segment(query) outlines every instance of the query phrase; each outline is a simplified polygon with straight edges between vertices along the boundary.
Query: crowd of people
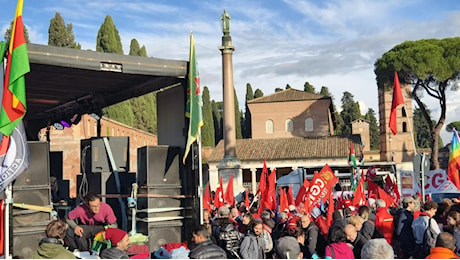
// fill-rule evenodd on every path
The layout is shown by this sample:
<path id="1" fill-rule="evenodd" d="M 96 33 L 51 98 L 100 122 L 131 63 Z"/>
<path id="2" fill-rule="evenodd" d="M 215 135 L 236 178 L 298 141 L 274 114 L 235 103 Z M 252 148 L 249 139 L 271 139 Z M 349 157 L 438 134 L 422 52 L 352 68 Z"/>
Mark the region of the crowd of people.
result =
<path id="1" fill-rule="evenodd" d="M 415 195 L 402 198 L 398 207 L 388 207 L 383 199 L 368 199 L 365 205 L 353 207 L 349 204 L 340 209 L 334 209 L 332 225 L 327 226 L 326 221 L 327 209 L 315 207 L 308 212 L 303 208 L 290 205 L 288 210 L 281 212 L 266 210 L 259 214 L 257 207 L 252 207 L 248 210 L 243 201 L 238 208 L 226 205 L 212 211 L 204 210 L 203 224 L 194 231 L 193 238 L 195 245 L 190 245 L 190 258 L 229 258 L 260 259 L 269 258 L 288 259 L 293 258 L 316 259 L 373 259 L 412 258 L 416 259 L 433 258 L 460 258 L 460 201 L 456 199 L 446 199 L 439 203 L 429 200 L 424 203 L 420 201 L 420 196 Z"/>

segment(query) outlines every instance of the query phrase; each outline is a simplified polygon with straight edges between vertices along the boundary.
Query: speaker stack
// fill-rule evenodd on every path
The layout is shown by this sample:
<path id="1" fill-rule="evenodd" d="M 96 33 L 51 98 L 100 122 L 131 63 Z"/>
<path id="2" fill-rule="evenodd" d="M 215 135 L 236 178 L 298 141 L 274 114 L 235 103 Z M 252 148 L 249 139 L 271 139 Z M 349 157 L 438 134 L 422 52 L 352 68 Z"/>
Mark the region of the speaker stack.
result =
<path id="1" fill-rule="evenodd" d="M 83 163 L 81 166 L 82 175 L 77 175 L 77 193 L 84 181 L 88 192 L 102 195 L 102 200 L 111 206 L 117 219 L 117 223 L 119 228 L 123 227 L 122 219 L 127 220 L 127 215 L 128 211 L 127 204 L 127 196 L 122 199 L 123 206 L 119 203 L 118 196 L 104 196 L 109 195 L 130 195 L 132 190 L 132 183 L 136 182 L 136 173 L 129 173 L 129 137 L 106 137 L 109 144 L 111 153 L 115 162 L 120 185 L 118 190 L 116 178 L 110 162 L 109 152 L 105 145 L 103 138 L 97 137 L 81 140 L 81 160 Z M 122 215 L 123 212 L 122 207 L 124 207 L 126 215 Z"/>
<path id="2" fill-rule="evenodd" d="M 138 179 L 139 189 L 137 203 L 137 231 L 149 236 L 149 244 L 150 252 L 156 251 L 162 245 L 169 243 L 178 243 L 183 242 L 183 231 L 185 212 L 185 198 L 182 187 L 182 177 L 183 168 L 180 153 L 180 147 L 165 146 L 145 146 L 138 149 Z"/>
<path id="3" fill-rule="evenodd" d="M 30 204 L 35 206 L 52 207 L 51 197 L 50 180 L 49 147 L 49 142 L 32 142 L 28 142 L 30 153 L 30 167 L 17 177 L 13 185 L 13 199 L 14 203 L 19 203 Z M 13 233 L 13 255 L 22 258 L 30 258 L 31 253 L 37 248 L 40 241 L 45 235 L 45 229 L 50 220 L 50 213 L 26 209 L 17 208 L 13 208 L 13 217 L 12 221 Z"/>

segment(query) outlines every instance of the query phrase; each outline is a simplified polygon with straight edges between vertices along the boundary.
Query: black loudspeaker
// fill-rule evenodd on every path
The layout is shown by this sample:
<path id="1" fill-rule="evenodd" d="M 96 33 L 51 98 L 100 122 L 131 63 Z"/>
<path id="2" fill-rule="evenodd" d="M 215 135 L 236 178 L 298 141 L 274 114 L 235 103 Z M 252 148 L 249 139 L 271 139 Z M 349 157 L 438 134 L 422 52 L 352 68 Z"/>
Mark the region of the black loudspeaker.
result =
<path id="1" fill-rule="evenodd" d="M 68 180 L 58 180 L 57 182 L 58 186 L 58 190 L 57 195 L 59 200 L 69 200 L 70 198 L 70 181 Z"/>
<path id="2" fill-rule="evenodd" d="M 51 201 L 51 197 L 50 190 L 49 186 L 44 186 L 40 188 L 25 188 L 21 190 L 17 189 L 13 189 L 13 197 L 14 203 L 20 203 L 29 204 L 35 206 L 39 206 L 52 208 Z M 50 220 L 50 213 L 42 211 L 38 211 L 33 209 L 26 209 L 15 207 L 13 209 L 13 227 L 25 227 L 37 225 L 46 225 Z"/>
<path id="3" fill-rule="evenodd" d="M 61 151 L 56 151 L 54 152 L 50 151 L 50 176 L 54 176 L 59 182 L 59 180 L 63 180 L 63 152 Z"/>
<path id="4" fill-rule="evenodd" d="M 162 187 L 161 186 L 154 188 L 140 188 L 138 193 L 137 206 L 138 211 L 137 213 L 137 217 L 142 219 L 146 218 L 169 217 L 176 217 L 181 215 L 183 209 L 182 204 L 183 199 L 181 195 L 181 191 L 180 186 L 164 186 Z"/>
<path id="5" fill-rule="evenodd" d="M 162 222 L 156 222 L 152 223 L 142 222 L 138 222 L 138 229 L 137 231 L 143 234 L 148 234 L 149 238 L 149 251 L 152 252 L 156 251 L 159 247 L 168 243 L 179 243 L 183 242 L 182 239 L 183 235 L 182 234 L 182 227 L 183 225 L 181 221 L 164 221 Z"/>
<path id="6" fill-rule="evenodd" d="M 28 168 L 22 173 L 17 177 L 13 185 L 13 189 L 32 186 L 50 186 L 49 147 L 49 142 L 40 142 L 30 141 L 28 142 L 30 153 L 30 164 Z"/>
<path id="7" fill-rule="evenodd" d="M 26 229 L 28 230 L 22 229 L 13 229 L 13 249 L 12 254 L 13 258 L 30 259 L 32 254 L 38 247 L 40 240 L 46 236 L 45 233 L 46 225 L 41 226 L 36 226 Z"/>
<path id="8" fill-rule="evenodd" d="M 181 186 L 181 181 L 180 174 L 182 171 L 182 164 L 179 147 L 165 146 L 145 146 L 138 149 L 138 179 L 139 187 L 146 186 L 174 185 Z"/>
<path id="9" fill-rule="evenodd" d="M 103 138 L 91 138 L 87 139 L 81 140 L 81 160 L 84 164 L 84 170 L 81 166 L 81 172 L 89 173 L 104 172 L 112 172 L 113 170 L 110 161 L 109 156 L 104 143 Z M 129 172 L 129 137 L 107 137 L 108 141 L 109 141 L 110 149 L 118 171 L 123 172 Z"/>

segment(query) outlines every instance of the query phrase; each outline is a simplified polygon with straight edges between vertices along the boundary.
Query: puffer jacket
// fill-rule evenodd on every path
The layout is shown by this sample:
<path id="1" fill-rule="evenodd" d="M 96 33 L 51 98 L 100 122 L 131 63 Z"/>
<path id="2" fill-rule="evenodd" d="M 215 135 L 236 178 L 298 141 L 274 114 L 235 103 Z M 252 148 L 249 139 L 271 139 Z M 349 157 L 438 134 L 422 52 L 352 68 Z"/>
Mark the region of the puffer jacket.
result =
<path id="1" fill-rule="evenodd" d="M 116 247 L 112 247 L 112 248 L 105 249 L 101 251 L 100 256 L 101 259 L 129 259 L 128 255 L 123 251 Z"/>
<path id="2" fill-rule="evenodd" d="M 71 252 L 64 248 L 63 244 L 59 239 L 53 238 L 43 238 L 40 242 L 39 246 L 35 252 L 31 255 L 31 258 L 36 259 L 76 259 L 75 255 Z"/>
<path id="3" fill-rule="evenodd" d="M 196 247 L 191 250 L 189 254 L 189 258 L 192 259 L 227 259 L 227 255 L 225 251 L 217 245 L 213 244 L 211 240 L 207 240 L 196 245 Z"/>
<path id="4" fill-rule="evenodd" d="M 226 251 L 228 259 L 229 258 L 236 258 L 236 254 L 238 254 L 240 248 L 241 240 L 243 236 L 240 232 L 235 229 L 232 224 L 228 224 L 221 226 L 216 233 L 216 244 Z"/>
<path id="5" fill-rule="evenodd" d="M 257 236 L 256 237 L 254 233 L 250 232 L 244 237 L 244 238 L 241 244 L 240 251 L 240 256 L 244 259 L 265 259 L 264 246 L 264 242 L 262 238 Z"/>

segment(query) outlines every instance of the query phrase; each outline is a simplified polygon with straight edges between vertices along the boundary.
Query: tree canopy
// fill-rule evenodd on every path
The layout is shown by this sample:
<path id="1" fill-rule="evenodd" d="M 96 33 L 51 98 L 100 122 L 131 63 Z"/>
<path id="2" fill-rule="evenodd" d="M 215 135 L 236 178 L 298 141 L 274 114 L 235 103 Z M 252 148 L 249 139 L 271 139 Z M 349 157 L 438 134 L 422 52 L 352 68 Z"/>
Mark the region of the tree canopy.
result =
<path id="1" fill-rule="evenodd" d="M 440 168 L 438 157 L 439 135 L 445 121 L 447 105 L 446 102 L 446 93 L 449 89 L 454 91 L 458 89 L 460 66 L 460 38 L 435 39 L 429 39 L 414 41 L 406 41 L 392 48 L 376 61 L 374 71 L 377 77 L 377 83 L 379 88 L 387 89 L 392 85 L 394 72 L 397 71 L 401 82 L 411 84 L 413 88 L 411 93 L 428 125 L 431 132 L 430 141 L 432 168 L 436 169 Z M 440 105 L 440 115 L 437 121 L 433 122 L 422 102 L 423 94 L 426 94 L 432 98 L 437 99 Z"/>
<path id="2" fill-rule="evenodd" d="M 111 16 L 107 15 L 97 34 L 96 51 L 102 52 L 111 53 L 123 54 L 123 50 L 120 36 L 118 31 L 114 24 Z"/>
<path id="3" fill-rule="evenodd" d="M 73 31 L 73 27 L 71 23 L 66 25 L 61 15 L 56 11 L 55 17 L 51 19 L 48 32 L 49 34 L 48 45 L 52 46 L 65 47 L 73 48 L 77 49 L 81 49 L 81 45 L 75 42 L 75 37 Z"/>

